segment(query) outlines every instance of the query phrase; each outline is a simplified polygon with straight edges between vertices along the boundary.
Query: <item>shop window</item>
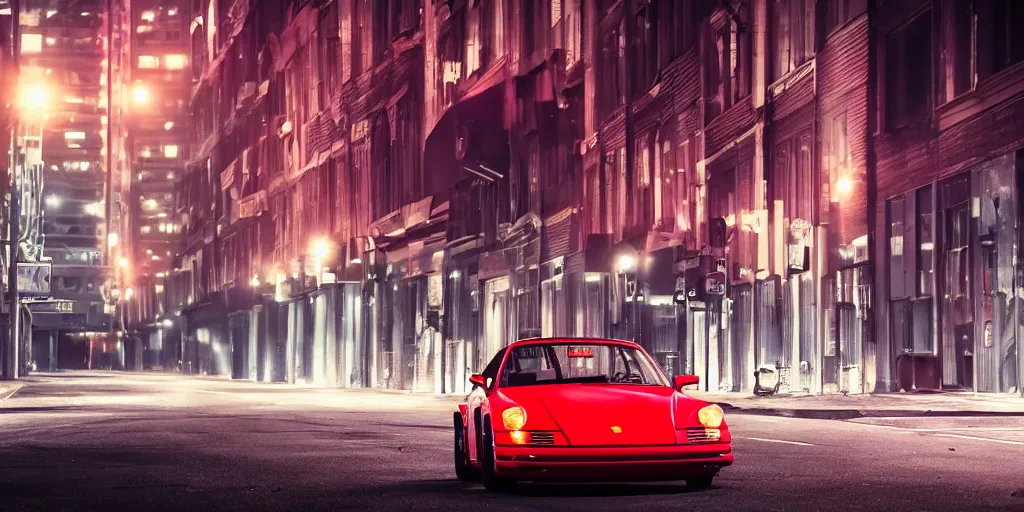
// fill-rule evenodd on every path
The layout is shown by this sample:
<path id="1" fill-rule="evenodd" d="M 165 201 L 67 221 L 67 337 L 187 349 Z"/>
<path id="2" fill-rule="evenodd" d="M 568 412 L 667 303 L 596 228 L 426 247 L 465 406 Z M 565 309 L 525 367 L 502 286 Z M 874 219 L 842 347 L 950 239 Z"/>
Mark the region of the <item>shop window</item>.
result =
<path id="1" fill-rule="evenodd" d="M 885 102 L 887 128 L 899 128 L 912 123 L 929 114 L 932 104 L 932 21 L 931 10 L 920 14 L 907 24 L 890 35 L 886 41 L 885 54 Z"/>
<path id="2" fill-rule="evenodd" d="M 901 197 L 888 201 L 888 263 L 890 270 L 890 297 L 894 299 L 910 296 L 910 291 L 906 286 L 906 270 L 904 254 L 905 235 L 906 201 L 905 197 Z"/>
<path id="3" fill-rule="evenodd" d="M 917 296 L 932 296 L 934 292 L 933 282 L 935 259 L 934 228 L 934 212 L 932 188 L 930 185 L 919 189 L 916 193 L 916 234 L 917 244 L 916 248 L 917 276 Z"/>

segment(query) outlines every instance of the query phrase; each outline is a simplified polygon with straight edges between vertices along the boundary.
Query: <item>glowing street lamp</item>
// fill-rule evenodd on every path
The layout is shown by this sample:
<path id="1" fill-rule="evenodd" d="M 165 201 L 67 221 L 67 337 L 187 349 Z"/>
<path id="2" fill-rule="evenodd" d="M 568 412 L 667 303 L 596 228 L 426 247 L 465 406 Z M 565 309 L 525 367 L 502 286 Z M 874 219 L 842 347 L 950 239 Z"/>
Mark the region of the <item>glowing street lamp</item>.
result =
<path id="1" fill-rule="evenodd" d="M 329 248 L 328 243 L 326 239 L 321 238 L 315 242 L 313 248 L 313 252 L 317 259 L 321 261 L 328 256 Z"/>
<path id="2" fill-rule="evenodd" d="M 47 107 L 49 100 L 49 92 L 45 86 L 41 84 L 22 84 L 19 91 L 19 98 L 18 103 L 21 108 L 26 111 L 41 111 Z"/>
<path id="3" fill-rule="evenodd" d="M 618 261 L 618 269 L 622 272 L 628 272 L 634 270 L 636 266 L 636 258 L 630 255 L 622 255 Z"/>
<path id="4" fill-rule="evenodd" d="M 121 257 L 119 260 L 119 266 L 123 268 L 126 268 L 129 264 L 129 260 L 125 257 Z"/>
<path id="5" fill-rule="evenodd" d="M 840 177 L 836 183 L 836 188 L 837 192 L 845 195 L 850 193 L 853 188 L 853 183 L 851 179 L 847 177 Z"/>
<path id="6" fill-rule="evenodd" d="M 133 102 L 139 105 L 143 105 L 148 104 L 151 98 L 148 88 L 142 85 L 136 85 L 133 91 Z"/>
<path id="7" fill-rule="evenodd" d="M 59 208 L 62 203 L 61 198 L 55 195 L 50 195 L 45 198 L 45 202 L 47 207 L 54 208 Z"/>

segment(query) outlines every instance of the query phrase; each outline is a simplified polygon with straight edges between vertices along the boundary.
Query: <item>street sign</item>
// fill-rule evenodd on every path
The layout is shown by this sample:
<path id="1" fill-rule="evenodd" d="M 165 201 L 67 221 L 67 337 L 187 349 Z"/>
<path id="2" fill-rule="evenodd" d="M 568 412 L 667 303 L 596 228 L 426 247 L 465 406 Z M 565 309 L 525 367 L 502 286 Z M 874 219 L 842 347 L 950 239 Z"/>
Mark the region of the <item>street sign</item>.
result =
<path id="1" fill-rule="evenodd" d="M 725 295 L 726 287 L 725 281 L 726 277 L 723 272 L 712 272 L 707 275 L 704 280 L 705 284 L 705 293 L 709 295 L 716 295 L 720 296 Z"/>

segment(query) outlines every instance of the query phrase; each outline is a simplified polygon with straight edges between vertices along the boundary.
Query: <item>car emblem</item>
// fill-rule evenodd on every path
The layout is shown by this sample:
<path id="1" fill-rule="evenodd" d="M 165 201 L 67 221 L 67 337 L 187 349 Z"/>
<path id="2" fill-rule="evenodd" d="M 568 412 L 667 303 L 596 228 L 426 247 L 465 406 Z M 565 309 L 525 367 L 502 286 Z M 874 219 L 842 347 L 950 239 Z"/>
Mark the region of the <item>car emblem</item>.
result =
<path id="1" fill-rule="evenodd" d="M 620 426 L 611 426 L 610 428 L 613 433 L 616 434 L 621 434 L 622 432 L 622 430 Z"/>

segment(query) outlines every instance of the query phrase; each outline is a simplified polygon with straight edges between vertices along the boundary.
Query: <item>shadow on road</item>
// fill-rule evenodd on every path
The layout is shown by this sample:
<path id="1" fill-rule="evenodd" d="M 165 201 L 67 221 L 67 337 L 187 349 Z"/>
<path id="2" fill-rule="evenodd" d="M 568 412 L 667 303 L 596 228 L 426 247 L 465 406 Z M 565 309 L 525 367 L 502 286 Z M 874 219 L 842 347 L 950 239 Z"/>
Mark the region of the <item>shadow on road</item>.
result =
<path id="1" fill-rule="evenodd" d="M 678 495 L 704 492 L 700 490 L 688 489 L 683 482 L 674 483 L 641 484 L 562 484 L 540 483 L 520 483 L 510 490 L 494 495 L 536 498 L 588 498 Z M 456 480 L 421 480 L 374 488 L 373 491 L 423 493 L 436 494 L 485 492 L 480 484 L 463 482 Z"/>

